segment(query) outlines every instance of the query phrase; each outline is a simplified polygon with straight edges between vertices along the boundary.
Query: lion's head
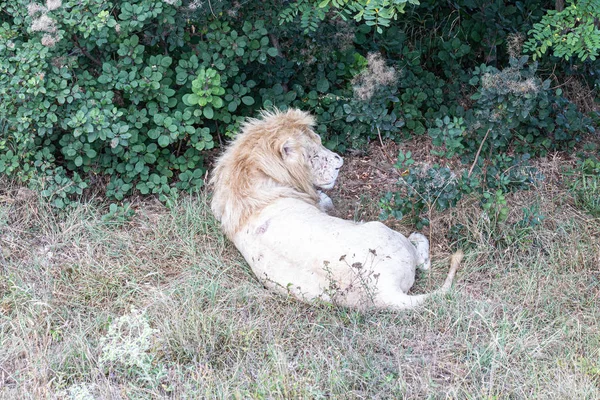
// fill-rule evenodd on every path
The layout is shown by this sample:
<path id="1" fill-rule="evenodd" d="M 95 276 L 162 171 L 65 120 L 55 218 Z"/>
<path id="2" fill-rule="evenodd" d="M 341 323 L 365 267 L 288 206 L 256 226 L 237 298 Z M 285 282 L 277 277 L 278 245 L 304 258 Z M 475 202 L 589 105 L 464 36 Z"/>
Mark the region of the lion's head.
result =
<path id="1" fill-rule="evenodd" d="M 285 197 L 297 198 L 316 205 L 319 199 L 317 188 L 327 189 L 333 187 L 343 162 L 342 158 L 324 147 L 319 136 L 313 131 L 314 119 L 310 114 L 296 109 L 285 111 L 262 112 L 260 119 L 250 119 L 242 126 L 239 134 L 217 161 L 210 182 L 214 190 L 211 208 L 228 236 L 232 237 L 248 218 L 277 199 Z"/>

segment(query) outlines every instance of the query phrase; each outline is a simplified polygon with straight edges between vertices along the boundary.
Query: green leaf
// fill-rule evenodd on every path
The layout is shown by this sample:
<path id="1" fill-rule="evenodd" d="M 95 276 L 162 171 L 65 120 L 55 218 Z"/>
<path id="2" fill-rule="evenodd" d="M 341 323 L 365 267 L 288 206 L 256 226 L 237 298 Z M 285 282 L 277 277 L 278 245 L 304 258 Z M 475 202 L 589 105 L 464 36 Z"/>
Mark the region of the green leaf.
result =
<path id="1" fill-rule="evenodd" d="M 222 99 L 219 97 L 214 97 L 212 101 L 212 105 L 216 108 L 220 108 L 223 107 L 224 104 Z"/>
<path id="2" fill-rule="evenodd" d="M 83 160 L 81 156 L 77 156 L 74 161 L 75 165 L 78 167 L 79 167 L 83 164 Z"/>
<path id="3" fill-rule="evenodd" d="M 157 129 L 150 129 L 147 134 L 150 139 L 157 139 L 160 135 L 160 131 Z"/>
<path id="4" fill-rule="evenodd" d="M 170 143 L 170 137 L 167 135 L 161 135 L 158 139 L 158 143 L 161 147 L 165 147 L 169 145 Z"/>
<path id="5" fill-rule="evenodd" d="M 235 100 L 228 103 L 228 108 L 227 106 L 228 111 L 232 113 L 236 111 L 237 109 L 238 104 Z"/>
<path id="6" fill-rule="evenodd" d="M 205 118 L 209 119 L 213 119 L 214 115 L 214 111 L 212 107 L 208 106 L 202 109 Z"/>
<path id="7" fill-rule="evenodd" d="M 254 98 L 250 96 L 245 96 L 241 99 L 244 104 L 250 106 L 254 104 L 255 102 Z"/>
<path id="8" fill-rule="evenodd" d="M 194 94 L 188 94 L 183 96 L 183 101 L 185 105 L 192 106 L 198 104 L 200 98 L 198 95 Z"/>
<path id="9" fill-rule="evenodd" d="M 145 194 L 144 195 L 149 193 L 149 189 L 146 183 L 141 182 L 137 184 L 136 187 L 141 193 L 141 194 Z"/>
<path id="10" fill-rule="evenodd" d="M 326 93 L 329 89 L 330 85 L 328 80 L 325 78 L 321 78 L 317 83 L 316 87 L 318 91 L 322 93 Z"/>
<path id="11" fill-rule="evenodd" d="M 172 62 L 172 61 L 171 57 L 167 56 L 166 56 L 161 59 L 160 64 L 165 68 L 170 66 Z"/>
<path id="12" fill-rule="evenodd" d="M 88 149 L 86 152 L 87 157 L 91 159 L 95 157 L 96 157 L 97 153 L 94 149 Z"/>

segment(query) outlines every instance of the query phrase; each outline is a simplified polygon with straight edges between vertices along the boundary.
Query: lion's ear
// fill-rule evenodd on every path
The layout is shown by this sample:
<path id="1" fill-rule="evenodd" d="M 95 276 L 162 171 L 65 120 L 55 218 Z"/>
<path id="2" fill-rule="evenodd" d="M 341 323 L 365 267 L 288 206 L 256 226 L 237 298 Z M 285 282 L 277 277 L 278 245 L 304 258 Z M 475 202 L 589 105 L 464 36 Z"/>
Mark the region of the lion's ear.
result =
<path id="1" fill-rule="evenodd" d="M 287 162 L 290 161 L 294 161 L 298 156 L 298 152 L 296 148 L 296 143 L 294 139 L 290 138 L 289 137 L 282 145 L 280 150 L 282 159 Z"/>

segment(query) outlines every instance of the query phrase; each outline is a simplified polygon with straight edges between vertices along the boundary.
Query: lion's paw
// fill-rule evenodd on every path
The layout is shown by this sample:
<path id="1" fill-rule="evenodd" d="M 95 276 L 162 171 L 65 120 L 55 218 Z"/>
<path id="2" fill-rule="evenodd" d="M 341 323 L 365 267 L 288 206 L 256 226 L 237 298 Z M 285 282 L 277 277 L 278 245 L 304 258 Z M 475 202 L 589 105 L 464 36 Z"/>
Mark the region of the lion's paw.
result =
<path id="1" fill-rule="evenodd" d="M 334 207 L 333 203 L 330 197 L 324 193 L 320 191 L 319 192 L 319 204 L 318 204 L 321 211 L 326 212 L 333 211 Z"/>

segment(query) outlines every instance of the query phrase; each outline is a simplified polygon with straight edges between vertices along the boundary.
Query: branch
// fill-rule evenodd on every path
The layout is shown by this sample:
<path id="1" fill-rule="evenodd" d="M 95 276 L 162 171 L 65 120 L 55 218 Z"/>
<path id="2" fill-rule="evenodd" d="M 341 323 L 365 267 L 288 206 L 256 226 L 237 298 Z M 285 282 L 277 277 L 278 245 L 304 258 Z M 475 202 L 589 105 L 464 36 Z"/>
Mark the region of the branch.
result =
<path id="1" fill-rule="evenodd" d="M 476 164 L 481 151 L 484 143 L 487 138 L 489 133 L 491 130 L 491 128 L 489 128 L 479 147 L 477 152 L 473 163 L 468 173 L 468 177 L 470 177 L 473 170 Z"/>
<path id="2" fill-rule="evenodd" d="M 95 64 L 99 66 L 102 66 L 102 62 L 98 59 L 94 57 L 85 49 L 79 44 L 78 38 L 76 35 L 72 35 L 72 38 L 76 46 L 82 53 L 83 54 Z"/>

